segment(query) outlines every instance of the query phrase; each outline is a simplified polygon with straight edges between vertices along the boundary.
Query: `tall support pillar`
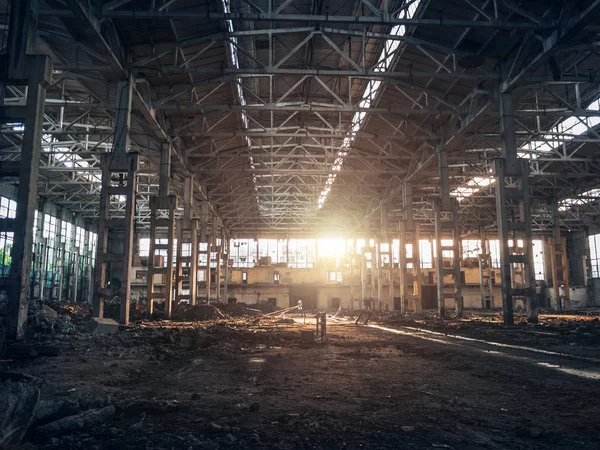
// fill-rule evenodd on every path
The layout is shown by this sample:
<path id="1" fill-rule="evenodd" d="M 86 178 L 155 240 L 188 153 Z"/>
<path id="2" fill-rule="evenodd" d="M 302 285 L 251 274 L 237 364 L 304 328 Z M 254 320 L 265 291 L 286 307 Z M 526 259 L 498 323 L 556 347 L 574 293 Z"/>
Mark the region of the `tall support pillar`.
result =
<path id="1" fill-rule="evenodd" d="M 435 201 L 434 205 L 435 221 L 436 269 L 438 302 L 438 313 L 441 318 L 445 317 L 445 313 L 446 307 L 445 300 L 449 298 L 454 299 L 455 309 L 457 317 L 462 317 L 463 313 L 463 308 L 462 287 L 460 269 L 460 236 L 458 232 L 458 225 L 456 216 L 457 210 L 456 202 L 452 199 L 448 198 L 449 206 L 442 207 L 442 201 Z M 448 258 L 444 258 L 444 252 L 452 251 L 452 256 L 451 261 L 447 261 Z M 452 240 L 450 244 L 445 244 L 444 241 Z"/>
<path id="2" fill-rule="evenodd" d="M 36 208 L 37 197 L 38 168 L 40 159 L 44 106 L 47 86 L 51 80 L 51 64 L 45 56 L 23 56 L 23 64 L 26 68 L 22 74 L 8 66 L 8 78 L 0 81 L 0 90 L 2 92 L 5 84 L 27 84 L 26 106 L 5 110 L 0 102 L 0 122 L 22 123 L 24 127 L 20 154 L 21 162 L 18 172 L 17 214 L 14 219 L 0 219 L 0 231 L 13 232 L 12 262 L 7 284 L 0 287 L 6 289 L 8 298 L 6 320 L 6 337 L 11 340 L 19 340 L 24 338 L 30 292 L 31 259 L 33 242 L 34 212 Z M 0 67 L 7 67 L 7 55 L 0 58 Z M 12 1 L 13 7 L 20 2 Z M 5 96 L 0 92 L 0 101 Z M 11 36 L 14 34 L 11 27 Z"/>
<path id="3" fill-rule="evenodd" d="M 197 280 L 198 246 L 198 233 L 197 220 L 193 218 L 193 177 L 189 176 L 185 178 L 184 189 L 184 216 L 177 222 L 177 253 L 175 274 L 176 286 L 175 290 L 177 303 L 187 300 L 191 306 L 197 304 Z M 188 294 L 184 294 L 184 288 L 187 288 Z"/>
<path id="4" fill-rule="evenodd" d="M 218 233 L 216 216 L 213 219 L 213 241 L 215 246 L 216 252 L 216 260 L 215 283 L 215 293 L 217 303 L 221 300 L 221 267 L 222 247 L 223 243 L 221 240 L 221 245 L 218 245 L 217 239 Z"/>
<path id="5" fill-rule="evenodd" d="M 209 218 L 208 205 L 204 202 L 202 205 L 202 219 L 201 223 L 202 233 L 202 240 L 206 245 L 206 260 L 205 283 L 205 291 L 206 299 L 207 303 L 210 303 L 211 296 L 212 290 L 211 286 L 212 282 L 211 277 L 211 255 L 212 251 L 211 238 L 212 240 L 211 232 L 209 226 Z"/>
<path id="6" fill-rule="evenodd" d="M 401 299 L 401 312 L 405 313 L 410 303 L 415 312 L 420 312 L 422 309 L 422 277 L 420 265 L 419 230 L 419 224 L 414 221 L 413 200 L 413 193 L 411 184 L 406 183 L 403 188 L 404 220 L 400 222 L 400 263 L 401 287 L 400 291 Z M 412 252 L 408 257 L 406 248 L 407 244 L 411 244 Z M 412 280 L 412 291 L 409 287 Z M 411 264 L 411 268 L 407 267 Z"/>
<path id="7" fill-rule="evenodd" d="M 104 300 L 118 295 L 120 302 L 120 322 L 126 325 L 129 323 L 130 277 L 133 252 L 133 235 L 135 208 L 135 198 L 137 187 L 138 155 L 130 152 L 126 159 L 121 159 L 119 164 L 114 164 L 115 160 L 112 154 L 101 154 L 102 180 L 102 186 L 100 198 L 100 211 L 98 229 L 98 240 L 95 270 L 95 286 L 93 298 L 93 316 L 102 318 L 104 314 Z M 113 217 L 110 205 L 113 196 L 124 196 L 126 200 L 125 217 Z M 119 180 L 116 184 L 112 182 L 113 176 Z M 127 163 L 126 167 L 121 164 Z"/>
<path id="8" fill-rule="evenodd" d="M 526 303 L 528 321 L 534 323 L 538 322 L 538 313 L 535 301 L 535 275 L 533 267 L 533 261 L 531 219 L 528 178 L 529 174 L 529 161 L 518 158 L 516 137 L 514 125 L 512 100 L 511 93 L 501 93 L 499 97 L 501 138 L 503 157 L 494 160 L 493 171 L 496 181 L 496 204 L 500 251 L 500 256 L 502 283 L 503 317 L 505 325 L 514 325 L 513 301 L 515 297 L 523 298 Z M 523 269 L 523 287 L 517 287 L 513 286 L 512 270 L 515 265 Z M 519 248 L 517 244 L 519 239 L 523 240 L 523 249 Z M 509 248 L 509 236 L 513 241 L 513 246 Z"/>
<path id="9" fill-rule="evenodd" d="M 555 199 L 552 203 L 552 218 L 553 232 L 551 250 L 551 263 L 554 298 L 556 302 L 556 308 L 568 310 L 571 308 L 568 272 L 568 266 L 566 250 L 566 244 L 565 240 L 561 235 L 558 204 Z"/>
<path id="10" fill-rule="evenodd" d="M 117 117 L 112 154 L 102 154 L 101 164 L 102 168 L 102 186 L 100 200 L 100 213 L 98 229 L 98 244 L 97 248 L 95 285 L 93 301 L 93 317 L 104 317 L 104 299 L 118 294 L 120 302 L 120 322 L 126 325 L 129 323 L 129 312 L 131 273 L 133 250 L 135 199 L 137 188 L 137 175 L 139 164 L 137 153 L 130 153 L 130 131 L 132 96 L 132 80 L 119 81 L 117 88 Z M 116 199 L 124 196 L 126 205 L 124 216 L 113 216 L 110 205 Z M 117 279 L 116 286 L 111 283 Z"/>
<path id="11" fill-rule="evenodd" d="M 227 234 L 223 230 L 222 237 L 223 258 L 224 270 L 223 297 L 223 303 L 228 303 L 228 294 L 229 272 L 229 257 L 230 253 L 229 248 L 229 240 Z"/>
<path id="12" fill-rule="evenodd" d="M 479 263 L 480 285 L 481 307 L 482 309 L 493 308 L 493 293 L 492 289 L 493 283 L 493 275 L 491 261 L 491 256 L 489 250 L 489 242 L 485 233 L 485 229 L 482 227 L 479 228 L 480 248 L 480 252 L 478 256 Z"/>
<path id="13" fill-rule="evenodd" d="M 160 299 L 164 300 L 165 315 L 170 318 L 172 314 L 173 294 L 173 264 L 175 229 L 175 211 L 177 207 L 177 198 L 173 195 L 169 195 L 171 152 L 171 146 L 164 143 L 161 152 L 161 157 L 159 177 L 159 196 L 153 196 L 150 200 L 151 213 L 150 234 L 150 247 L 148 269 L 147 302 L 148 300 L 147 312 L 150 317 L 154 311 L 154 300 Z"/>
<path id="14" fill-rule="evenodd" d="M 457 317 L 462 317 L 463 309 L 462 286 L 460 272 L 460 236 L 458 232 L 458 204 L 450 195 L 448 164 L 448 155 L 446 149 L 440 147 L 437 152 L 440 187 L 439 199 L 434 202 L 436 247 L 436 266 L 438 301 L 438 313 L 442 319 L 445 314 L 445 298 L 454 299 L 455 310 Z M 451 261 L 444 261 L 444 251 L 452 251 Z M 444 240 L 451 240 L 451 245 L 444 245 Z"/>

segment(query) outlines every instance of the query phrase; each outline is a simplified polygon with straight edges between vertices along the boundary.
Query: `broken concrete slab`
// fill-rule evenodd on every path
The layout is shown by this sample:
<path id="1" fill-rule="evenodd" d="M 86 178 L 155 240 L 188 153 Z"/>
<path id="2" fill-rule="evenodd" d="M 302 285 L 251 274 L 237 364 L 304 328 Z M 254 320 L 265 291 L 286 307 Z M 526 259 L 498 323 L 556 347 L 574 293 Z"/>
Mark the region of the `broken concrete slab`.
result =
<path id="1" fill-rule="evenodd" d="M 34 426 L 40 426 L 63 418 L 69 416 L 77 414 L 79 410 L 79 406 L 77 401 L 71 399 L 61 400 L 44 400 L 40 401 L 34 416 Z"/>
<path id="2" fill-rule="evenodd" d="M 14 382 L 8 381 L 0 385 L 0 448 L 4 448 L 9 445 L 15 445 L 19 443 L 25 434 L 33 417 L 36 408 L 39 402 L 40 392 L 38 388 L 32 384 L 28 383 Z"/>
<path id="3" fill-rule="evenodd" d="M 115 320 L 106 318 L 92 318 L 87 327 L 90 332 L 97 335 L 108 334 L 114 334 L 118 331 L 119 325 Z"/>
<path id="4" fill-rule="evenodd" d="M 41 426 L 36 428 L 35 433 L 37 439 L 46 440 L 50 438 L 62 435 L 82 429 L 85 427 L 103 423 L 111 419 L 116 414 L 116 408 L 112 405 L 100 409 L 90 410 L 76 415 L 68 416 Z"/>

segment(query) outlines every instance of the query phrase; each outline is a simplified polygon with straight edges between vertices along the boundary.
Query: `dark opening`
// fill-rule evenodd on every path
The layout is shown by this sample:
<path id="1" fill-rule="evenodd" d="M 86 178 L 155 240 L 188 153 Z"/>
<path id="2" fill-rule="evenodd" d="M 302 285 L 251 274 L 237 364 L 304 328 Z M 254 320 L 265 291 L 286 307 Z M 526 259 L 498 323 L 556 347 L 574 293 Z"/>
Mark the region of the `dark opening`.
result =
<path id="1" fill-rule="evenodd" d="M 331 303 L 331 308 L 334 309 L 338 309 L 340 306 L 340 298 L 338 297 L 332 297 L 330 301 Z"/>

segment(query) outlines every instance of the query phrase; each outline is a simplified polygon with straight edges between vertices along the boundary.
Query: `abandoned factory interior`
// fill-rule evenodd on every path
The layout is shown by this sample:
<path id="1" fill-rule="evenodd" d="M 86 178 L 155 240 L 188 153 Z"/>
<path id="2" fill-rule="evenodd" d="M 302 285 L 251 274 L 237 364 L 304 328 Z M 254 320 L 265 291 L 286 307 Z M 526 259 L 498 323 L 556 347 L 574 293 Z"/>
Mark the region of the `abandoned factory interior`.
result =
<path id="1" fill-rule="evenodd" d="M 142 449 L 155 450 L 282 449 L 491 449 L 600 449 L 600 0 L 0 0 L 0 449 Z"/>

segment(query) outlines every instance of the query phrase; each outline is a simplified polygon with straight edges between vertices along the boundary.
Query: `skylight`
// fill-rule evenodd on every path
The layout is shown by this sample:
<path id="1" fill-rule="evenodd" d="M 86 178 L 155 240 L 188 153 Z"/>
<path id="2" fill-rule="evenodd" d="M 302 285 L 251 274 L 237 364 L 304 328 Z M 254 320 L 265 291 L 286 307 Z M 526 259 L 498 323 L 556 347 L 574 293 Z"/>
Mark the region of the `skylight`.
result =
<path id="1" fill-rule="evenodd" d="M 554 150 L 559 143 L 568 143 L 576 137 L 587 132 L 590 129 L 600 124 L 600 117 L 595 116 L 591 117 L 586 117 L 572 116 L 562 121 L 542 136 L 543 140 L 533 140 L 522 145 L 518 154 L 519 157 L 529 159 L 537 159 L 538 153 L 548 153 Z M 457 197 L 459 201 L 476 193 L 485 187 L 489 186 L 494 180 L 489 177 L 475 177 L 468 183 L 468 187 L 461 187 L 452 191 L 451 195 Z M 568 198 L 561 201 L 559 209 L 563 211 L 572 206 L 588 203 L 600 193 L 600 189 L 594 189 L 578 196 L 588 198 Z M 586 108 L 587 111 L 600 111 L 600 99 L 597 99 Z M 489 180 L 489 181 L 482 184 L 482 180 Z M 555 137 L 560 135 L 560 140 Z"/>
<path id="2" fill-rule="evenodd" d="M 571 208 L 575 206 L 581 206 L 600 199 L 600 189 L 596 188 L 587 191 L 575 197 L 567 198 L 559 201 L 559 211 L 566 211 Z"/>
<path id="3" fill-rule="evenodd" d="M 492 184 L 495 180 L 491 177 L 475 177 L 468 181 L 466 187 L 459 187 L 454 190 L 450 193 L 451 196 L 456 197 L 459 202 L 466 198 L 471 196 L 476 193 L 480 190 Z"/>
<path id="4" fill-rule="evenodd" d="M 232 20 L 226 19 L 225 21 L 230 34 L 229 39 L 229 50 L 231 62 L 234 68 L 239 69 L 239 61 L 237 51 L 237 37 L 231 35 L 234 30 Z M 242 78 L 237 78 L 236 88 L 240 104 L 242 106 L 247 104 L 243 91 L 242 84 Z M 230 0 L 220 0 L 225 13 L 231 13 L 230 4 Z M 246 111 L 242 110 L 241 115 L 244 126 L 244 129 L 248 129 L 248 123 L 249 123 Z M 256 186 L 257 182 L 256 176 L 253 172 L 253 177 L 254 189 L 257 195 L 257 203 L 258 201 L 258 191 Z M 250 169 L 255 170 L 255 165 L 253 157 L 249 155 Z M 245 139 L 248 149 L 251 149 L 251 141 L 249 137 L 245 135 Z"/>
<path id="5" fill-rule="evenodd" d="M 318 201 L 319 210 L 324 204 L 338 173 L 341 169 L 348 153 L 346 149 L 350 148 L 356 137 L 356 133 L 360 130 L 364 122 L 367 113 L 363 111 L 359 111 L 354 114 L 351 125 L 350 130 L 343 141 L 342 148 L 338 153 L 327 179 L 325 186 L 320 195 Z M 400 40 L 392 39 L 387 39 L 375 65 L 374 71 L 379 72 L 384 72 L 390 69 L 397 51 L 400 45 Z M 367 84 L 361 100 L 358 104 L 359 108 L 369 108 L 374 102 L 379 94 L 382 82 L 379 80 L 370 80 Z M 413 18 L 421 0 L 416 0 L 400 12 L 397 17 L 401 19 L 405 18 L 409 19 Z M 407 29 L 405 25 L 395 25 L 390 32 L 390 36 L 405 36 Z"/>

